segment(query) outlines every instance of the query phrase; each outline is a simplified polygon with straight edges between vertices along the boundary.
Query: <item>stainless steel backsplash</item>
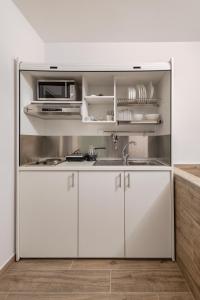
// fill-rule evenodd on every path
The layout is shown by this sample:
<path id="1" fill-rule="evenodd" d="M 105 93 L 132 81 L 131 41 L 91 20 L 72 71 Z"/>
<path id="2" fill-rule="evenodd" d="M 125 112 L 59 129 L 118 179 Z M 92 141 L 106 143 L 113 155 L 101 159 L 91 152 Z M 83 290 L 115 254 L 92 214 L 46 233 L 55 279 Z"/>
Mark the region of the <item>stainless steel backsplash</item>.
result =
<path id="1" fill-rule="evenodd" d="M 128 149 L 130 157 L 138 158 L 145 157 L 145 158 L 152 157 L 159 158 L 169 164 L 171 160 L 170 145 L 171 140 L 169 135 L 161 136 L 118 136 L 118 141 L 116 145 L 114 144 L 111 136 L 43 136 L 21 135 L 20 138 L 20 165 L 24 164 L 39 158 L 48 157 L 62 157 L 68 154 L 70 154 L 79 149 L 83 153 L 87 153 L 90 144 L 96 147 L 105 147 L 105 150 L 98 150 L 98 157 L 109 157 L 116 158 L 121 157 L 122 150 L 126 143 L 130 141 L 135 141 L 137 146 L 130 145 Z"/>

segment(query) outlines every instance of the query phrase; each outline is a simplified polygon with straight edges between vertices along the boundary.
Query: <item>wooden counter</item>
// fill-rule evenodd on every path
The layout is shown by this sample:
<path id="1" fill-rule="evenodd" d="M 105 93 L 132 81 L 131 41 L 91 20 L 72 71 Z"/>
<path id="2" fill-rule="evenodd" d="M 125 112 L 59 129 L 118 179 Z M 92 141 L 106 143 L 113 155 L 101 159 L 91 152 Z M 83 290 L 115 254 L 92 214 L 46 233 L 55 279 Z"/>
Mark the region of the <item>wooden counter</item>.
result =
<path id="1" fill-rule="evenodd" d="M 200 299 L 200 165 L 182 165 L 175 169 L 175 211 L 176 233 L 176 259 L 187 280 L 192 291 L 194 295 L 195 299 Z"/>

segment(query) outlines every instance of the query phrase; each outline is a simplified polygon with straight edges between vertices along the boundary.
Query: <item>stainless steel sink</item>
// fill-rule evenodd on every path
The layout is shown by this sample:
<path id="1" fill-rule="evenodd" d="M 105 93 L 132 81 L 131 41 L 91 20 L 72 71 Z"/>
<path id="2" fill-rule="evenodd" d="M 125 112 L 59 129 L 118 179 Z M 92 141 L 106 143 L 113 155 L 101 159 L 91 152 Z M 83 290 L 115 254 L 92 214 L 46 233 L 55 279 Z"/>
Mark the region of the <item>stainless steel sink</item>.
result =
<path id="1" fill-rule="evenodd" d="M 97 160 L 94 164 L 94 166 L 119 166 L 123 165 L 123 161 L 121 160 Z"/>
<path id="2" fill-rule="evenodd" d="M 131 159 L 127 161 L 127 166 L 158 166 L 162 165 L 162 163 L 156 160 L 150 159 Z M 97 160 L 94 164 L 94 166 L 122 166 L 124 165 L 123 160 Z"/>
<path id="3" fill-rule="evenodd" d="M 127 163 L 127 165 L 134 166 L 158 166 L 163 164 L 158 161 L 154 160 L 128 160 Z"/>

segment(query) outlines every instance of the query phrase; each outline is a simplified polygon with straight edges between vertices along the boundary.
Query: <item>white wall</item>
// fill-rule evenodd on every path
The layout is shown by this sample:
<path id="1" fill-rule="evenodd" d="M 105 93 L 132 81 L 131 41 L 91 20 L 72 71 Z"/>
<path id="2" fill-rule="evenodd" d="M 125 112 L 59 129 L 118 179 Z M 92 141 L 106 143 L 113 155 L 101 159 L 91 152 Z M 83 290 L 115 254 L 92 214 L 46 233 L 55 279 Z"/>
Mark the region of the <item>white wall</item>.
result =
<path id="1" fill-rule="evenodd" d="M 129 64 L 141 62 L 147 62 L 168 61 L 170 57 L 174 57 L 175 64 L 174 85 L 174 114 L 173 118 L 174 130 L 174 157 L 175 163 L 200 163 L 200 136 L 199 132 L 200 124 L 200 97 L 199 90 L 200 50 L 200 42 L 188 42 L 186 43 L 52 43 L 46 44 L 46 61 L 70 64 L 80 64 L 85 65 L 89 64 L 102 65 L 114 65 Z"/>
<path id="2" fill-rule="evenodd" d="M 0 43 L 0 101 L 1 105 L 0 114 L 0 268 L 13 256 L 14 252 L 14 58 L 19 56 L 20 60 L 42 62 L 44 59 L 44 45 L 42 41 L 30 25 L 15 6 L 11 0 L 0 0 L 0 34 L 1 38 Z"/>

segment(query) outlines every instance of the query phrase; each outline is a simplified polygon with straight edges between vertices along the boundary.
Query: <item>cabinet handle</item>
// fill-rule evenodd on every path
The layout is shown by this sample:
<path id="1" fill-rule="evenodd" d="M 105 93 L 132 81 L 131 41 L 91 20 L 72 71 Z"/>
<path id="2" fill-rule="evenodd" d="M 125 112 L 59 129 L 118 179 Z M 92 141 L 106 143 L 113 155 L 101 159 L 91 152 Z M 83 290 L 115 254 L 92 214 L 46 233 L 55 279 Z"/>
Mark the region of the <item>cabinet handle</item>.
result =
<path id="1" fill-rule="evenodd" d="M 115 188 L 117 189 L 122 187 L 122 178 L 121 173 L 115 177 Z"/>
<path id="2" fill-rule="evenodd" d="M 75 176 L 73 172 L 72 174 L 72 187 L 76 186 L 75 185 Z"/>
<path id="3" fill-rule="evenodd" d="M 128 173 L 127 176 L 127 188 L 130 188 L 130 173 Z"/>
<path id="4" fill-rule="evenodd" d="M 123 187 L 122 186 L 122 177 L 120 172 L 119 177 L 119 188 Z"/>

